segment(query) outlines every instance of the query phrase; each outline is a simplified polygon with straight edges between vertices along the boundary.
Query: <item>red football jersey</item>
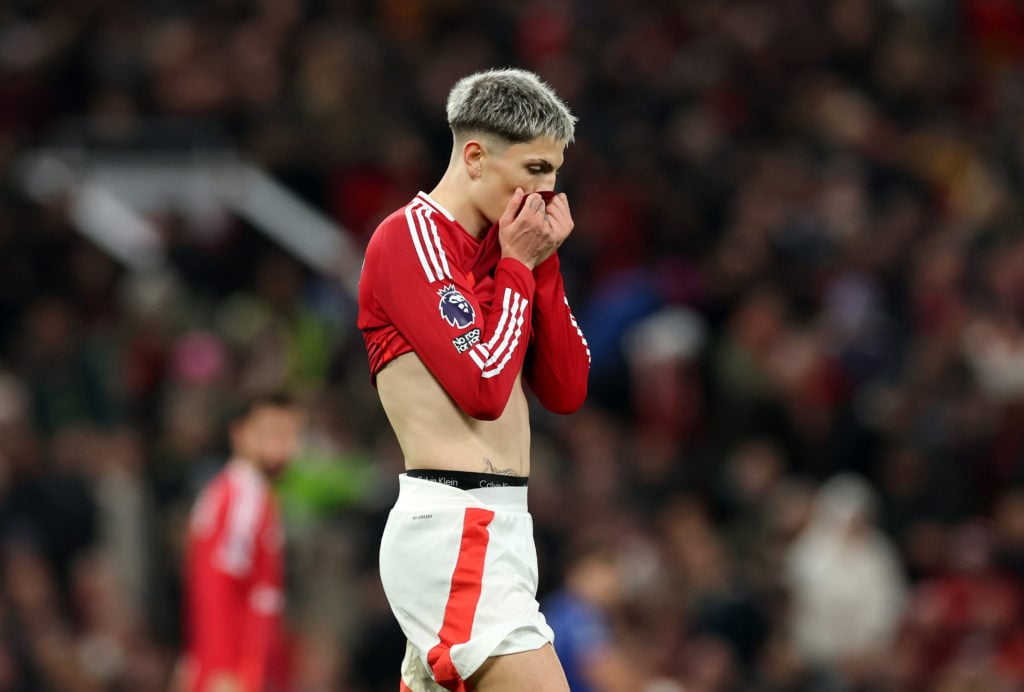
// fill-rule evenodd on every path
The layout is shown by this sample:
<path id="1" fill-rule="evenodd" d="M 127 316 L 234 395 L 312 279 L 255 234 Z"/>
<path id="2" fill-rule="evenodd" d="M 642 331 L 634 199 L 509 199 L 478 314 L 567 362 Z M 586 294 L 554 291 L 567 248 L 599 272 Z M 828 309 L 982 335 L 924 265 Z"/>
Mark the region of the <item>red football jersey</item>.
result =
<path id="1" fill-rule="evenodd" d="M 590 361 L 588 345 L 566 301 L 557 253 L 531 272 L 521 261 L 501 257 L 496 225 L 478 239 L 469 234 L 453 216 L 422 191 L 410 203 L 381 222 L 367 246 L 359 287 L 359 327 L 364 333 L 372 379 L 393 358 L 413 350 L 462 410 L 474 418 L 493 420 L 503 414 L 519 372 L 543 405 L 554 412 L 568 413 L 577 409 L 585 399 Z"/>
<path id="2" fill-rule="evenodd" d="M 275 500 L 267 481 L 259 471 L 247 463 L 234 459 L 200 494 L 191 513 L 187 537 L 185 583 L 187 676 L 189 692 L 204 692 L 212 674 L 233 673 L 241 682 L 243 692 L 262 692 L 266 689 L 268 663 L 277 646 L 282 644 L 281 618 L 284 598 L 283 569 L 283 533 Z"/>

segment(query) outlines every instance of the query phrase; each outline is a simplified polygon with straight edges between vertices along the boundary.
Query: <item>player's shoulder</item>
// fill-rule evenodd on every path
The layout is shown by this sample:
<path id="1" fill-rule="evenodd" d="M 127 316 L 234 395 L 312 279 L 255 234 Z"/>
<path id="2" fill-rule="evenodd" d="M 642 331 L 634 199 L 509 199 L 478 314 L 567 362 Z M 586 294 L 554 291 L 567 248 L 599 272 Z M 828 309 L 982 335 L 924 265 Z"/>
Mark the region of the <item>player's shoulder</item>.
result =
<path id="1" fill-rule="evenodd" d="M 406 204 L 395 210 L 380 222 L 371 237 L 370 247 L 383 245 L 388 246 L 402 244 L 415 245 L 416 239 L 426 233 L 432 234 L 440 232 L 444 236 L 447 227 L 453 223 L 453 217 L 428 195 L 424 192 L 420 192 Z"/>
<path id="2" fill-rule="evenodd" d="M 397 230 L 407 229 L 409 224 L 409 213 L 411 209 L 418 205 L 418 197 L 414 197 L 404 205 L 394 210 L 383 219 L 378 225 L 372 235 L 371 240 L 379 240 L 380 237 L 385 237 Z"/>
<path id="3" fill-rule="evenodd" d="M 230 493 L 230 480 L 227 465 L 218 471 L 203 484 L 198 498 L 222 498 Z"/>
<path id="4" fill-rule="evenodd" d="M 364 274 L 368 264 L 371 268 L 377 264 L 379 257 L 399 251 L 403 245 L 410 244 L 407 222 L 405 216 L 405 205 L 390 214 L 381 221 L 371 235 L 365 249 Z"/>
<path id="5" fill-rule="evenodd" d="M 251 463 L 235 459 L 229 462 L 224 471 L 225 479 L 233 491 L 247 493 L 255 495 L 268 495 L 270 491 L 269 483 L 265 476 Z"/>
<path id="6" fill-rule="evenodd" d="M 257 498 L 266 496 L 270 494 L 269 483 L 258 470 L 249 463 L 236 460 L 231 460 L 211 479 L 202 492 L 207 498 L 213 498 L 230 503 L 236 501 L 241 497 Z"/>
<path id="7" fill-rule="evenodd" d="M 231 487 L 226 468 L 221 470 L 204 484 L 195 499 L 191 508 L 189 525 L 191 534 L 195 537 L 208 535 L 212 533 L 231 497 Z"/>

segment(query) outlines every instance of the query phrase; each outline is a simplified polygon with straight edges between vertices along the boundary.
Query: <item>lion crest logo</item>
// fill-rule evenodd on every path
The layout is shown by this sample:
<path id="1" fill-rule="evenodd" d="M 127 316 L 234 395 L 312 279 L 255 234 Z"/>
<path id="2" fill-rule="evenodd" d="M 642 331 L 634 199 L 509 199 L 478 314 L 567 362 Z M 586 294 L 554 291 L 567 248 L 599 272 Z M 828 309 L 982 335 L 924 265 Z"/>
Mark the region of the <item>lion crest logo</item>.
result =
<path id="1" fill-rule="evenodd" d="M 450 284 L 437 291 L 440 297 L 439 310 L 442 317 L 453 327 L 462 328 L 466 327 L 473 323 L 475 316 L 473 307 L 454 285 Z"/>

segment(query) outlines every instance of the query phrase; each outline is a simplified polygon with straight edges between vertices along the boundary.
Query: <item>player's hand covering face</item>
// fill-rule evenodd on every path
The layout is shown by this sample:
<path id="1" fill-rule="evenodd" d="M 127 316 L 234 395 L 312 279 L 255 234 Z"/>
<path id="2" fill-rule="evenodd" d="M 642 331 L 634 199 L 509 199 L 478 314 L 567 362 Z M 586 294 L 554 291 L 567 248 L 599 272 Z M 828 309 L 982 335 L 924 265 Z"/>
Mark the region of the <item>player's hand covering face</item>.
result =
<path id="1" fill-rule="evenodd" d="M 496 223 L 505 211 L 508 203 L 518 187 L 526 193 L 554 190 L 558 172 L 564 160 L 565 144 L 547 137 L 542 137 L 530 142 L 507 145 L 481 140 L 477 172 L 478 187 L 477 200 L 485 217 L 492 223 Z"/>
<path id="2" fill-rule="evenodd" d="M 517 188 L 510 199 L 499 222 L 499 238 L 503 257 L 511 257 L 519 260 L 532 269 L 552 255 L 573 230 L 573 222 L 565 193 L 543 195 L 539 192 L 527 193 L 521 188 Z M 545 202 L 545 197 L 550 197 L 550 201 Z"/>

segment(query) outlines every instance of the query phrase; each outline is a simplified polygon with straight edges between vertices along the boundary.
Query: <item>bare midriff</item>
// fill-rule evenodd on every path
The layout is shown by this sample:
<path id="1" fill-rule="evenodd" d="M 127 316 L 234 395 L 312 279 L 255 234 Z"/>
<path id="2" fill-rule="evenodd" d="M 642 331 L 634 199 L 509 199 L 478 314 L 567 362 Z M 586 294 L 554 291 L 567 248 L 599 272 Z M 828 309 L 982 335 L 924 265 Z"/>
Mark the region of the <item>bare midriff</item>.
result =
<path id="1" fill-rule="evenodd" d="M 441 469 L 528 476 L 530 440 L 529 411 L 521 380 L 517 379 L 504 411 L 498 419 L 491 421 L 474 419 L 461 410 L 415 353 L 408 353 L 394 359 L 377 374 L 376 383 L 381 402 L 403 452 L 407 469 Z"/>

